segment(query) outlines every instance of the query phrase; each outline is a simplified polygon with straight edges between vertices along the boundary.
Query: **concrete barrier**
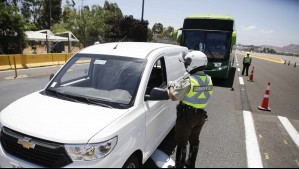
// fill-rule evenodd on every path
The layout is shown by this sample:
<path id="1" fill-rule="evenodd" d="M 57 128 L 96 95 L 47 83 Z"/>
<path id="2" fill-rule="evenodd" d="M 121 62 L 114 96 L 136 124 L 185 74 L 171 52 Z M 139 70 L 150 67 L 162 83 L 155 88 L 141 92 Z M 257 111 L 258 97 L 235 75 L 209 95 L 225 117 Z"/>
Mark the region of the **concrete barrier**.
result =
<path id="1" fill-rule="evenodd" d="M 66 52 L 65 54 L 52 54 L 53 62 L 55 65 L 62 65 L 66 63 L 67 56 Z"/>
<path id="2" fill-rule="evenodd" d="M 19 69 L 27 68 L 40 67 L 46 66 L 61 65 L 65 64 L 74 54 L 72 53 L 64 53 L 60 54 L 35 54 L 15 55 L 0 55 L 0 71 L 5 70 L 14 69 L 14 64 L 16 64 L 16 68 Z"/>
<path id="3" fill-rule="evenodd" d="M 7 70 L 12 69 L 10 62 L 9 57 L 8 55 L 1 55 L 0 58 L 0 70 Z"/>
<path id="4" fill-rule="evenodd" d="M 31 68 L 35 67 L 39 67 L 48 66 L 54 65 L 53 63 L 52 56 L 48 54 L 40 54 L 36 55 L 32 54 L 27 54 L 29 55 L 23 55 L 24 59 L 26 60 L 25 62 L 27 67 Z"/>
<path id="5" fill-rule="evenodd" d="M 26 64 L 26 60 L 21 56 L 23 55 L 18 54 L 16 55 L 9 55 L 9 58 L 12 69 L 14 69 L 14 64 L 16 64 L 16 68 L 19 69 L 27 68 Z"/>

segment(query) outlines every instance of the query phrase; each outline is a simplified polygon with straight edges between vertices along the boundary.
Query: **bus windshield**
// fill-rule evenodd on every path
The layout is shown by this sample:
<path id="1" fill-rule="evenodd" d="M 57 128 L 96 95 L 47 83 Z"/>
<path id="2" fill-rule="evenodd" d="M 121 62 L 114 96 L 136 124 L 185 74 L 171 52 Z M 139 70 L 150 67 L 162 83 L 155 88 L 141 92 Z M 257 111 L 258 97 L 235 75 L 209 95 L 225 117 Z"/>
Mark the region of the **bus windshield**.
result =
<path id="1" fill-rule="evenodd" d="M 229 58 L 230 46 L 230 41 L 231 33 L 223 32 L 218 32 L 198 31 L 185 31 L 187 30 L 183 31 L 182 42 L 182 46 L 188 47 L 189 49 L 193 50 L 197 50 L 201 51 L 205 53 L 209 60 L 225 60 Z"/>

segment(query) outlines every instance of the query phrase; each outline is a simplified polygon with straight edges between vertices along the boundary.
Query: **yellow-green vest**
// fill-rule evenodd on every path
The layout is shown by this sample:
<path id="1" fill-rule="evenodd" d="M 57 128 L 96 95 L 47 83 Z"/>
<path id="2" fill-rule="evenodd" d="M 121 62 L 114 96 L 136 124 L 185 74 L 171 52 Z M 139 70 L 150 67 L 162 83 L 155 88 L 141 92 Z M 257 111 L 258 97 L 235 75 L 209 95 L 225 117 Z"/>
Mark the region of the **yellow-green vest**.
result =
<path id="1" fill-rule="evenodd" d="M 182 101 L 185 104 L 193 107 L 199 109 L 203 109 L 207 107 L 207 103 L 210 97 L 212 96 L 213 92 L 213 84 L 211 79 L 210 76 L 206 75 L 193 75 L 189 77 L 191 85 L 190 91 L 186 95 Z"/>
<path id="2" fill-rule="evenodd" d="M 244 63 L 250 63 L 251 62 L 251 58 L 248 56 L 247 55 L 244 59 Z"/>

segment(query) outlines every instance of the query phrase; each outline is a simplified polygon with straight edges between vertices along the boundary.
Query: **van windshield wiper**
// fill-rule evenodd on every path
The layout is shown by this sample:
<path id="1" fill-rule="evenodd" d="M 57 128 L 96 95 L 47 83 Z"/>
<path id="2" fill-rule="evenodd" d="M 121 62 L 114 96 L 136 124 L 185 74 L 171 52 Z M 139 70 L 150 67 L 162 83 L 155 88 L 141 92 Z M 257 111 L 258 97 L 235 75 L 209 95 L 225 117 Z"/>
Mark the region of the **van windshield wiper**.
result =
<path id="1" fill-rule="evenodd" d="M 113 109 L 115 108 L 107 104 L 103 103 L 99 100 L 94 99 L 86 97 L 80 96 L 74 96 L 65 94 L 54 90 L 49 90 L 53 92 L 57 95 L 57 97 L 61 99 L 70 101 L 80 103 L 93 104 L 98 105 L 103 107 L 107 107 Z"/>
<path id="2" fill-rule="evenodd" d="M 53 92 L 57 95 L 58 98 L 62 98 L 61 99 L 70 101 L 80 103 L 78 102 L 82 103 L 82 102 L 76 99 L 72 96 L 64 94 L 54 90 L 49 90 Z"/>
<path id="3" fill-rule="evenodd" d="M 103 103 L 99 100 L 92 99 L 88 98 L 84 98 L 90 103 L 95 104 L 100 106 L 109 108 L 113 109 L 115 108 L 107 104 Z"/>

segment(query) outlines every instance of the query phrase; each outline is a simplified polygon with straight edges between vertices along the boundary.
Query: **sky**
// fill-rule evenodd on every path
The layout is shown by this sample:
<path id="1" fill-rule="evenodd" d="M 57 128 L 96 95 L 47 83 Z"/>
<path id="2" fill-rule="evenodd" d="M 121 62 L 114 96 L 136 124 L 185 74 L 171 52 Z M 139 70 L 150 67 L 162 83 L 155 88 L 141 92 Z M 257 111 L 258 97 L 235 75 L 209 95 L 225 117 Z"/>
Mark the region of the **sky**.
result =
<path id="1" fill-rule="evenodd" d="M 295 44 L 299 45 L 299 0 L 144 0 L 145 5 L 144 12 L 144 20 L 148 20 L 150 29 L 156 23 L 162 23 L 164 27 L 172 26 L 176 29 L 181 28 L 185 17 L 197 14 L 222 14 L 234 17 L 237 34 L 237 43 L 248 45 L 272 45 L 282 47 L 291 44 Z M 142 7 L 142 0 L 108 0 L 109 2 L 117 4 L 122 11 L 124 15 L 132 15 L 137 19 L 141 19 Z M 105 0 L 74 0 L 78 8 L 82 5 L 104 5 Z M 66 0 L 63 0 L 64 5 Z"/>

